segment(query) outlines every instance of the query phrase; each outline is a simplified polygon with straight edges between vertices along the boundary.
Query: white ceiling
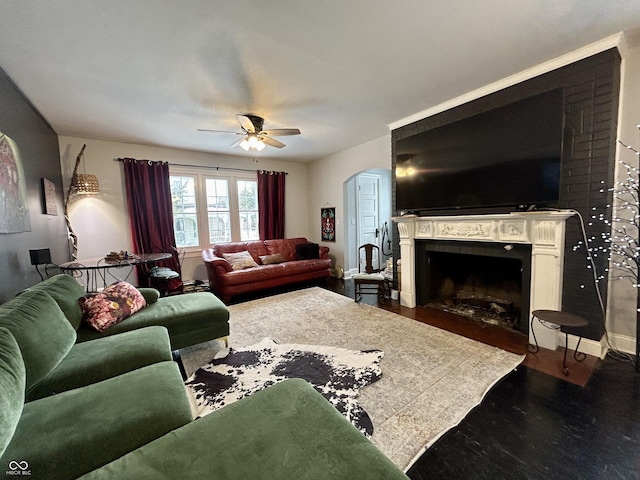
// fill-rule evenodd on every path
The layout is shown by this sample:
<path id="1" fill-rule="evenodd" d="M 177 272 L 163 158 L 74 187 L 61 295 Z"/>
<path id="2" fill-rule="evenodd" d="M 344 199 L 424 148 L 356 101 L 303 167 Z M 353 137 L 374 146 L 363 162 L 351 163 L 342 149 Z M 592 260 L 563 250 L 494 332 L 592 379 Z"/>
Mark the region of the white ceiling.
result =
<path id="1" fill-rule="evenodd" d="M 59 134 L 209 152 L 310 161 L 386 135 L 391 123 L 621 31 L 640 27 L 640 0 L 364 0 L 184 0 L 180 1 L 136 0 L 3 0 L 0 4 L 0 65 Z M 236 136 L 197 132 L 197 128 L 239 131 L 236 114 L 252 113 L 265 117 L 265 128 L 299 128 L 303 135 L 279 138 L 288 146 L 280 150 L 269 147 L 257 154 L 229 148 Z"/>

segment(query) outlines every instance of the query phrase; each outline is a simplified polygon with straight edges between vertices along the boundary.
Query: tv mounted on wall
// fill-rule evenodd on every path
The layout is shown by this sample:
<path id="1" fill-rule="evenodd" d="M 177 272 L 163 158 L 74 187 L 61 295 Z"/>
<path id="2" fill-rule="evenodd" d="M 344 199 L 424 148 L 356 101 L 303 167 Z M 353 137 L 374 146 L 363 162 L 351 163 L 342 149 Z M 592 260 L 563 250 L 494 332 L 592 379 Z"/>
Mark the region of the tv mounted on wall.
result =
<path id="1" fill-rule="evenodd" d="M 505 211 L 538 207 L 553 206 L 559 198 L 563 136 L 563 90 L 556 89 L 410 136 L 396 141 L 396 209 L 402 213 L 419 211 L 494 209 L 499 207 Z"/>

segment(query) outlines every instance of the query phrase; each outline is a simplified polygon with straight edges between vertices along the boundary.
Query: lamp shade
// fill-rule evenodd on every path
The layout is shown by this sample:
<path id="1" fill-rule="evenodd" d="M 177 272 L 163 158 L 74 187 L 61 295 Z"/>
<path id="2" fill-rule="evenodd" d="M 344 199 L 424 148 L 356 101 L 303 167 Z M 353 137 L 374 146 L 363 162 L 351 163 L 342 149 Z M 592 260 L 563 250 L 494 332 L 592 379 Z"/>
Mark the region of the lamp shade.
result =
<path id="1" fill-rule="evenodd" d="M 30 255 L 31 265 L 38 265 L 47 264 L 51 263 L 50 249 L 46 248 L 44 249 L 39 249 L 29 250 Z"/>
<path id="2" fill-rule="evenodd" d="M 77 194 L 87 195 L 98 194 L 100 193 L 98 178 L 92 174 L 76 174 L 72 180 L 72 188 L 75 192 Z"/>

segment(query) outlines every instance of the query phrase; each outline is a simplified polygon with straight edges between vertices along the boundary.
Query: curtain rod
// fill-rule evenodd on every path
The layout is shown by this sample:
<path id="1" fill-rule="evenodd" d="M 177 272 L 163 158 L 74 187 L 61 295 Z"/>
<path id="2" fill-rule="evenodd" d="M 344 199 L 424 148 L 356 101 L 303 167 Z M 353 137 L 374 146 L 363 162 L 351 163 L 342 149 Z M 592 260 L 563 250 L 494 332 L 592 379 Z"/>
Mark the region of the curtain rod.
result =
<path id="1" fill-rule="evenodd" d="M 184 164 L 180 164 L 176 163 L 166 162 L 171 166 L 175 166 L 197 168 L 201 168 L 214 169 L 218 171 L 220 170 L 233 171 L 253 172 L 260 171 L 265 171 L 269 172 L 269 170 L 261 169 L 248 169 L 229 167 L 210 166 L 204 165 Z M 115 159 L 120 162 L 122 162 L 125 160 L 122 158 Z M 281 172 L 287 175 L 288 175 L 288 172 Z M 148 160 L 146 160 L 152 162 L 154 161 Z"/>

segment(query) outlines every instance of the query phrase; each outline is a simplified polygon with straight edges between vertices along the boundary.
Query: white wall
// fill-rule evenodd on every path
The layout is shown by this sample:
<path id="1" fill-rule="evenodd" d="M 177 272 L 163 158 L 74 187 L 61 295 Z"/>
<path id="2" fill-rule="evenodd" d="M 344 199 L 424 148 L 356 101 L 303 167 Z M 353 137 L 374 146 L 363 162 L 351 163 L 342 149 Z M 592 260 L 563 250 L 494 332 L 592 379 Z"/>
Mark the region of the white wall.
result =
<path id="1" fill-rule="evenodd" d="M 618 138 L 624 143 L 640 149 L 640 132 L 637 127 L 640 123 L 640 46 L 633 46 L 622 52 L 623 58 L 621 80 L 621 90 L 618 131 Z M 636 319 L 636 301 L 637 289 L 633 287 L 629 280 L 610 280 L 609 285 L 607 325 L 613 347 L 635 353 Z M 623 147 L 619 147 L 617 152 L 616 177 L 617 181 L 622 181 L 627 177 L 624 169 L 620 168 L 620 160 L 633 165 L 638 165 L 638 159 L 634 154 Z M 616 276 L 616 272 L 613 268 L 610 272 L 612 276 Z"/>
<path id="2" fill-rule="evenodd" d="M 183 164 L 232 168 L 286 171 L 285 237 L 301 236 L 309 237 L 307 218 L 307 164 L 260 158 L 255 161 L 251 158 L 224 156 L 181 150 L 70 137 L 59 136 L 61 163 L 65 192 L 68 188 L 76 158 L 83 144 L 87 145 L 84 153 L 86 172 L 97 175 L 100 183 L 101 196 L 86 198 L 76 198 L 70 206 L 70 219 L 78 240 L 78 258 L 102 257 L 110 251 L 131 250 L 131 239 L 125 192 L 123 164 L 115 159 L 126 157 L 159 161 L 167 161 L 172 164 Z M 207 279 L 199 253 L 188 254 L 183 263 L 183 279 Z"/>
<path id="3" fill-rule="evenodd" d="M 330 253 L 336 257 L 336 265 L 345 266 L 344 260 L 347 234 L 347 227 L 343 188 L 344 182 L 354 175 L 365 170 L 376 168 L 391 169 L 391 136 L 389 134 L 379 138 L 308 164 L 309 191 L 308 210 L 308 230 L 310 234 L 310 239 L 330 248 Z M 336 242 L 320 242 L 321 234 L 320 209 L 327 204 L 336 207 Z"/>

